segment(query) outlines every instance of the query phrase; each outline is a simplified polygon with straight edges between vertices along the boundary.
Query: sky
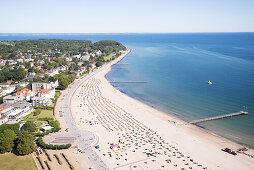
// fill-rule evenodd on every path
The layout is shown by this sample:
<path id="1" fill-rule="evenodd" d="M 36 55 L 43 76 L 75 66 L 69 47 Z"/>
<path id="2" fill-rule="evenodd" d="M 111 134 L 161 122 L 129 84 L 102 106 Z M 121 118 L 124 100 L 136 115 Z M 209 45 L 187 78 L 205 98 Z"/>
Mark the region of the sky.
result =
<path id="1" fill-rule="evenodd" d="M 254 32 L 254 0 L 0 0 L 0 33 L 166 33 L 189 32 Z"/>

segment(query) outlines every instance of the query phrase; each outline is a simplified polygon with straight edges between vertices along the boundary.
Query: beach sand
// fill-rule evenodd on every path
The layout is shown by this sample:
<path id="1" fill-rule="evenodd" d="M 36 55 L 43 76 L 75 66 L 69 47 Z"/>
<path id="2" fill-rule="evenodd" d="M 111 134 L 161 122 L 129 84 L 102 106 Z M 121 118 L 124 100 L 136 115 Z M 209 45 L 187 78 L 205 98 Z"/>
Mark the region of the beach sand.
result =
<path id="1" fill-rule="evenodd" d="M 220 150 L 226 147 L 236 150 L 241 146 L 224 138 L 223 138 L 198 127 L 187 123 L 169 114 L 164 113 L 153 108 L 143 103 L 124 94 L 110 84 L 104 76 L 111 70 L 110 66 L 106 68 L 85 81 L 83 85 L 79 87 L 73 96 L 71 102 L 71 108 L 73 116 L 77 125 L 95 134 L 97 138 L 93 146 L 99 145 L 98 149 L 94 148 L 100 157 L 110 169 L 207 169 L 254 169 L 254 159 L 243 154 L 239 154 L 235 156 Z"/>

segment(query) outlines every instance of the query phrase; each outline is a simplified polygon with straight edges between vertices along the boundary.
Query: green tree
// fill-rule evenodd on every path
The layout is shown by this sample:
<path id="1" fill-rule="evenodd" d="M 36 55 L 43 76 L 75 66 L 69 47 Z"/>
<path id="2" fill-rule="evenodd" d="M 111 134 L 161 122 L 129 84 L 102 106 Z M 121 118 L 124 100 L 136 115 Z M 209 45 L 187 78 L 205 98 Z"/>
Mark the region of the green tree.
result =
<path id="1" fill-rule="evenodd" d="M 13 149 L 14 145 L 14 141 L 16 137 L 16 135 L 14 131 L 9 129 L 6 129 L 8 130 L 4 130 L 1 134 L 0 132 L 0 153 L 11 152 Z"/>
<path id="2" fill-rule="evenodd" d="M 22 129 L 25 131 L 32 132 L 36 131 L 36 124 L 34 122 L 28 121 L 23 125 Z"/>
<path id="3" fill-rule="evenodd" d="M 50 122 L 49 120 L 49 125 L 55 128 L 60 128 L 60 123 L 57 119 L 56 121 L 52 120 Z"/>
<path id="4" fill-rule="evenodd" d="M 20 133 L 17 138 L 15 142 L 14 153 L 18 155 L 27 155 L 35 151 L 35 147 L 34 138 L 29 132 L 25 131 L 24 131 Z"/>

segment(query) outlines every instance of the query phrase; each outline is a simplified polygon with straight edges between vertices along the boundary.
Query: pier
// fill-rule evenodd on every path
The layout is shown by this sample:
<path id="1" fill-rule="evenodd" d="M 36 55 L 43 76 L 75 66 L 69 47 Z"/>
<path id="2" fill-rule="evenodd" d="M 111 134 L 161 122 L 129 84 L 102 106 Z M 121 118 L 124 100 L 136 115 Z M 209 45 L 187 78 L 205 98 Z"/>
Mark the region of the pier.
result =
<path id="1" fill-rule="evenodd" d="M 110 83 L 148 83 L 145 81 L 110 81 Z"/>
<path id="2" fill-rule="evenodd" d="M 228 114 L 218 116 L 207 118 L 196 120 L 190 122 L 188 123 L 195 124 L 208 121 L 220 119 L 230 117 L 242 115 L 246 115 L 249 113 L 245 111 L 240 111 L 240 112 Z"/>

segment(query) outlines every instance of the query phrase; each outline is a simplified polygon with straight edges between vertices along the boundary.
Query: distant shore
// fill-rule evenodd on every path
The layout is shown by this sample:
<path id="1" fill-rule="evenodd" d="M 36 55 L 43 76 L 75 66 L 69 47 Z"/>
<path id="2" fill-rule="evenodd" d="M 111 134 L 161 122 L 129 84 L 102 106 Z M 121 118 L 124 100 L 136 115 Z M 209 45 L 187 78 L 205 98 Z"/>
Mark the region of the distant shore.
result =
<path id="1" fill-rule="evenodd" d="M 227 147 L 236 150 L 242 146 L 236 143 L 212 133 L 195 125 L 189 124 L 175 116 L 162 112 L 135 99 L 130 97 L 111 85 L 109 81 L 105 77 L 107 73 L 111 71 L 111 67 L 106 67 L 83 83 L 89 87 L 91 92 L 87 91 L 86 87 L 80 87 L 75 94 L 82 94 L 88 98 L 83 100 L 86 106 L 82 109 L 78 108 L 73 108 L 73 112 L 75 112 L 75 119 L 77 123 L 81 118 L 85 120 L 96 120 L 101 113 L 110 114 L 109 110 L 113 111 L 115 109 L 119 111 L 119 115 L 125 115 L 128 113 L 133 120 L 146 129 L 160 135 L 160 139 L 170 145 L 178 148 L 183 154 L 193 158 L 209 169 L 254 169 L 254 159 L 242 154 L 235 156 L 220 150 Z M 140 167 L 149 166 L 151 168 L 157 168 L 160 164 L 164 166 L 163 157 L 161 159 L 157 159 L 156 164 L 148 163 L 146 166 L 140 163 L 131 163 L 135 160 L 141 160 L 147 157 L 146 155 L 139 153 L 137 149 L 134 155 L 131 149 L 126 148 L 126 164 L 116 156 L 107 157 L 106 151 L 110 152 L 108 143 L 116 142 L 122 133 L 131 132 L 127 130 L 126 132 L 118 129 L 118 127 L 122 127 L 125 123 L 120 119 L 112 124 L 107 124 L 103 118 L 102 121 L 97 125 L 89 125 L 85 123 L 81 124 L 80 126 L 85 129 L 93 132 L 98 135 L 99 139 L 100 150 L 96 150 L 97 153 L 108 166 L 113 169 L 121 164 L 123 167 L 127 166 L 130 160 L 130 166 L 134 165 Z M 178 165 L 186 166 L 178 159 L 171 156 L 172 162 Z M 126 55 L 122 55 L 112 63 L 113 65 L 123 59 L 130 51 Z M 76 103 L 79 102 L 78 97 L 73 97 L 72 103 Z M 119 119 L 113 115 L 112 122 Z M 131 162 L 133 155 L 136 158 Z M 90 93 L 92 93 L 91 100 L 89 97 Z M 188 162 L 188 164 L 192 164 L 192 162 Z M 134 128 L 133 132 L 135 132 L 135 126 Z M 125 120 L 128 121 L 129 117 Z M 124 142 L 127 143 L 128 140 Z"/>

